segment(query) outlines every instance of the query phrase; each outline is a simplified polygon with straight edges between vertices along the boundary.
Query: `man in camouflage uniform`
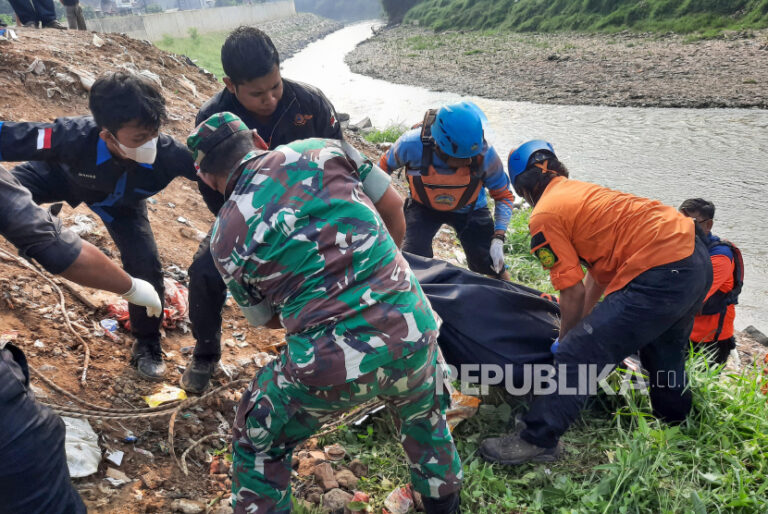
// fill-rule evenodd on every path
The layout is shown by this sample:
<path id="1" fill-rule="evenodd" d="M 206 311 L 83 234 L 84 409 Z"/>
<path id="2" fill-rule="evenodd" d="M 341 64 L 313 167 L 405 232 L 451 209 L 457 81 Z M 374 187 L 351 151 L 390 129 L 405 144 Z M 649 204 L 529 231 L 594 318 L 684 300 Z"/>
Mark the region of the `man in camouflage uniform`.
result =
<path id="1" fill-rule="evenodd" d="M 413 487 L 424 496 L 426 512 L 456 513 L 462 477 L 461 464 L 444 416 L 450 398 L 441 386 L 442 369 L 436 361 L 439 321 L 409 267 L 387 231 L 379 214 L 384 196 L 395 194 L 387 175 L 348 144 L 337 140 L 313 139 L 294 142 L 271 151 L 257 149 L 258 138 L 232 113 L 219 113 L 200 124 L 187 141 L 199 167 L 200 178 L 227 197 L 214 226 L 211 249 L 216 266 L 250 324 L 286 328 L 287 346 L 280 359 L 261 369 L 244 394 L 234 422 L 233 504 L 236 513 L 289 512 L 292 450 L 326 423 L 352 407 L 379 396 L 397 413 L 401 423 L 401 440 L 409 462 Z"/>

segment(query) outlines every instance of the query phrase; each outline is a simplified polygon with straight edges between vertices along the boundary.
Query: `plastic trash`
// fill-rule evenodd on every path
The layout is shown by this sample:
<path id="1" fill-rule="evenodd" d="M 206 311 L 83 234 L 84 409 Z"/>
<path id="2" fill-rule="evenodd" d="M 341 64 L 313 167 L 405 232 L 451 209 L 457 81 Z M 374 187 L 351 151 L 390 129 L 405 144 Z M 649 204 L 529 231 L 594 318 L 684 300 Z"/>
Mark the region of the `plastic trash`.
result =
<path id="1" fill-rule="evenodd" d="M 79 214 L 74 217 L 74 225 L 70 226 L 69 229 L 77 234 L 81 236 L 92 233 L 96 230 L 97 226 L 96 222 L 88 215 L 83 215 Z"/>
<path id="2" fill-rule="evenodd" d="M 112 468 L 108 468 L 106 474 L 105 480 L 115 487 L 118 487 L 127 483 L 131 482 L 131 480 L 126 474 L 119 470 Z"/>
<path id="3" fill-rule="evenodd" d="M 122 451 L 112 451 L 107 454 L 106 459 L 111 462 L 115 464 L 116 466 L 120 466 L 122 462 L 122 460 L 124 456 L 124 452 Z"/>
<path id="4" fill-rule="evenodd" d="M 119 325 L 118 321 L 114 319 L 104 319 L 100 321 L 100 326 L 106 331 L 110 332 L 114 332 L 118 329 Z"/>
<path id="5" fill-rule="evenodd" d="M 409 486 L 403 486 L 392 491 L 387 497 L 384 502 L 384 507 L 388 510 L 390 514 L 407 514 L 414 504 L 413 497 Z"/>
<path id="6" fill-rule="evenodd" d="M 452 389 L 451 392 L 451 403 L 446 412 L 446 416 L 449 428 L 452 430 L 462 421 L 473 417 L 477 412 L 482 401 L 480 398 L 466 395 Z"/>
<path id="7" fill-rule="evenodd" d="M 97 473 L 99 464 L 102 458 L 101 450 L 98 445 L 98 437 L 87 420 L 74 418 L 62 417 L 66 427 L 65 444 L 65 449 L 70 476 L 74 478 L 85 477 Z"/>
<path id="8" fill-rule="evenodd" d="M 182 283 L 164 277 L 165 299 L 163 323 L 163 328 L 174 329 L 178 326 L 183 328 L 189 321 L 188 314 L 188 290 Z M 121 323 L 124 329 L 129 331 L 131 327 L 129 318 L 128 303 L 124 300 L 119 300 L 108 306 L 107 313 Z"/>
<path id="9" fill-rule="evenodd" d="M 178 400 L 183 400 L 187 398 L 186 392 L 178 387 L 167 384 L 163 384 L 160 391 L 148 396 L 143 397 L 143 398 L 151 409 L 165 403 Z"/>
<path id="10" fill-rule="evenodd" d="M 154 454 L 151 452 L 147 450 L 141 448 L 135 447 L 134 450 L 138 453 L 150 459 L 154 459 Z"/>

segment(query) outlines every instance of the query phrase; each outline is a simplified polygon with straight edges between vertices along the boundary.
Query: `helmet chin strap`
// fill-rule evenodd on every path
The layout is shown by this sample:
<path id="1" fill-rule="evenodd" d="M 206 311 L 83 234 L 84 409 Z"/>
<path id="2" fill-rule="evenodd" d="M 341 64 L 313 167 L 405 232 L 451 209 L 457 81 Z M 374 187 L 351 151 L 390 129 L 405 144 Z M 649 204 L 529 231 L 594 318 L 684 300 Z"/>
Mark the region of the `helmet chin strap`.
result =
<path id="1" fill-rule="evenodd" d="M 543 163 L 535 163 L 534 166 L 540 168 L 542 171 L 542 173 L 550 173 L 555 174 L 557 173 L 553 170 L 548 169 L 548 160 L 544 160 Z"/>

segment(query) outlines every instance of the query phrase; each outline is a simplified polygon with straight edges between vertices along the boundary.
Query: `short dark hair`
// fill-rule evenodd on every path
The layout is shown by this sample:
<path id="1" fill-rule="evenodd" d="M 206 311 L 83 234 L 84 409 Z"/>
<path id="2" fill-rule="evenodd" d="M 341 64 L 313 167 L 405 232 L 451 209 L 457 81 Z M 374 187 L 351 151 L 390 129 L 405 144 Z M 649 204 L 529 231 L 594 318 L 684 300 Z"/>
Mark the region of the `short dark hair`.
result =
<path id="1" fill-rule="evenodd" d="M 569 173 L 565 165 L 560 162 L 551 152 L 545 151 L 538 151 L 531 156 L 529 162 L 534 163 L 528 166 L 525 171 L 516 177 L 513 184 L 515 191 L 519 196 L 523 196 L 523 192 L 529 192 L 533 201 L 537 202 L 548 185 L 555 177 L 560 176 L 569 177 Z M 547 168 L 549 172 L 545 173 L 541 168 L 535 165 L 535 163 L 541 163 L 545 160 L 547 161 Z"/>
<path id="2" fill-rule="evenodd" d="M 692 198 L 684 201 L 680 206 L 679 210 L 688 216 L 692 213 L 697 213 L 703 216 L 708 220 L 713 219 L 715 214 L 715 205 L 711 202 L 701 198 Z"/>
<path id="3" fill-rule="evenodd" d="M 256 148 L 253 139 L 253 134 L 251 131 L 243 130 L 233 134 L 210 150 L 200 164 L 201 172 L 217 176 L 226 176 L 233 170 L 246 154 Z"/>
<path id="4" fill-rule="evenodd" d="M 240 26 L 230 33 L 221 49 L 221 59 L 224 72 L 235 85 L 239 85 L 257 78 L 268 75 L 280 62 L 278 51 L 269 36 L 260 29 L 249 26 Z"/>
<path id="5" fill-rule="evenodd" d="M 160 126 L 168 120 L 165 101 L 158 87 L 147 79 L 129 72 L 112 72 L 99 77 L 92 86 L 89 98 L 89 108 L 96 122 L 100 127 L 105 128 L 114 134 L 126 124 L 135 120 L 139 126 L 154 130 L 159 130 Z"/>

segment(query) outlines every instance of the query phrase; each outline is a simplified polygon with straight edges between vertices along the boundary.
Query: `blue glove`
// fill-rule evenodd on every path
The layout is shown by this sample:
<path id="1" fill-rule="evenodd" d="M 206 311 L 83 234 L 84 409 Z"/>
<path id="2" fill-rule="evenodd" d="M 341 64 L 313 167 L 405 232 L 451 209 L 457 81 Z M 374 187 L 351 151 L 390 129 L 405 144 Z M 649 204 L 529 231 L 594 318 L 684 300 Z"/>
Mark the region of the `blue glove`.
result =
<path id="1" fill-rule="evenodd" d="M 559 341 L 559 337 L 555 339 L 550 348 L 551 353 L 554 354 L 556 353 L 559 347 L 560 342 Z"/>

